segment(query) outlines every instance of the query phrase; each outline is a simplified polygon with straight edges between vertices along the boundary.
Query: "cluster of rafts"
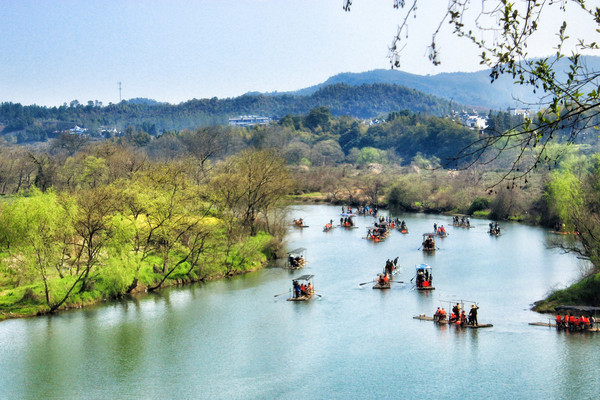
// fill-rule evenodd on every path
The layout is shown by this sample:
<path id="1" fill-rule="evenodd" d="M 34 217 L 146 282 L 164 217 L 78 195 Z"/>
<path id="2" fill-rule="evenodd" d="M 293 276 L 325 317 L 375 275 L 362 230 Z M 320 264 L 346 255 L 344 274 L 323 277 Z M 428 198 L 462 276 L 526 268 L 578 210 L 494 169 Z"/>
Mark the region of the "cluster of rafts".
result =
<path id="1" fill-rule="evenodd" d="M 451 315 L 446 314 L 445 307 L 441 307 L 431 316 L 422 314 L 412 317 L 419 320 L 432 321 L 437 324 L 475 329 L 493 327 L 488 323 L 480 324 L 477 319 L 478 302 L 462 300 L 445 301 L 441 300 L 441 304 L 448 303 Z M 551 321 L 530 323 L 529 325 L 554 327 L 560 330 L 569 331 L 596 332 L 600 331 L 600 307 L 572 306 L 560 306 L 555 308 L 560 312 L 567 310 L 581 315 L 580 319 L 592 322 L 579 324 L 559 322 L 558 317 L 555 324 Z M 291 291 L 276 295 L 275 297 L 290 293 L 288 301 L 307 301 L 315 297 L 322 297 L 314 292 L 314 275 L 306 274 L 293 279 Z M 386 290 L 391 288 L 393 284 L 406 284 L 402 281 L 394 280 L 401 270 L 397 265 L 398 257 L 392 261 L 388 259 L 383 271 L 372 281 L 360 283 L 360 287 L 372 283 L 372 289 Z M 404 234 L 408 233 L 408 229 L 404 221 L 395 220 L 389 221 L 381 219 L 368 229 L 366 238 L 375 241 L 383 241 L 394 228 Z M 414 281 L 414 290 L 426 292 L 434 290 L 433 281 L 432 267 L 427 264 L 418 264 L 415 269 L 415 275 L 410 281 L 411 285 Z M 434 232 L 423 234 L 421 247 L 424 252 L 432 252 L 436 250 L 436 238 L 446 238 L 448 234 L 443 226 L 434 225 Z M 302 269 L 306 263 L 305 253 L 307 248 L 298 248 L 288 252 L 287 269 Z M 341 214 L 339 227 L 350 229 L 356 229 L 353 219 L 356 215 L 349 210 Z M 473 228 L 468 218 L 454 217 L 452 226 L 467 228 Z M 490 223 L 489 235 L 501 236 L 500 227 L 496 224 Z M 293 225 L 298 228 L 308 228 L 301 217 L 294 220 Z M 465 310 L 465 303 L 472 303 L 468 317 L 464 311 L 460 313 L 453 311 L 457 309 Z M 323 231 L 327 232 L 335 228 L 334 221 L 330 220 L 324 227 Z M 453 301 L 457 303 L 452 306 Z"/>

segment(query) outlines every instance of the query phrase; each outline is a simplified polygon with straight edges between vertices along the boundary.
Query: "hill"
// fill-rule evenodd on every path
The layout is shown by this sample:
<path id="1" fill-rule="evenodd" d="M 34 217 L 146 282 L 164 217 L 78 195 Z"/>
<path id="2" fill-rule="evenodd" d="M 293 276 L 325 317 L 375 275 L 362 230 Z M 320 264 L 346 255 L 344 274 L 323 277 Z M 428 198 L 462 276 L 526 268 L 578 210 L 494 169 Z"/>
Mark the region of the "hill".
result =
<path id="1" fill-rule="evenodd" d="M 418 75 L 396 70 L 389 70 L 380 69 L 371 71 L 358 73 L 341 73 L 330 78 L 320 84 L 286 94 L 309 96 L 326 86 L 343 83 L 352 86 L 379 83 L 404 86 L 457 103 L 469 106 L 496 109 L 505 109 L 509 107 L 523 107 L 529 104 L 536 104 L 539 100 L 539 95 L 534 94 L 528 87 L 514 84 L 514 80 L 509 76 L 502 76 L 492 84 L 490 80 L 490 69 L 469 73 L 464 72 L 444 73 L 433 75 Z M 600 70 L 600 57 L 592 56 L 582 56 L 583 63 L 589 70 L 596 71 Z M 567 64 L 565 59 L 559 61 L 559 68 L 565 70 Z"/>
<path id="2" fill-rule="evenodd" d="M 501 78 L 493 84 L 490 83 L 489 70 L 470 73 L 458 72 L 423 76 L 396 70 L 386 70 L 380 69 L 361 73 L 344 73 L 333 76 L 321 84 L 293 92 L 296 95 L 310 95 L 324 87 L 341 83 L 354 86 L 377 83 L 396 85 L 402 86 L 416 90 L 457 103 L 473 107 L 500 109 L 520 106 L 517 98 L 529 103 L 535 102 L 536 98 L 532 94 L 528 93 L 525 87 L 515 86 L 510 78 L 505 76 Z"/>
<path id="3" fill-rule="evenodd" d="M 12 135 L 20 142 L 44 140 L 75 125 L 85 128 L 91 133 L 98 133 L 105 129 L 111 130 L 115 128 L 122 131 L 128 126 L 141 127 L 147 132 L 175 131 L 202 126 L 226 124 L 230 117 L 253 114 L 272 117 L 277 119 L 289 114 L 302 115 L 315 108 L 327 107 L 334 116 L 348 115 L 353 117 L 365 119 L 373 118 L 396 111 L 407 110 L 417 113 L 438 116 L 447 115 L 451 109 L 451 102 L 411 89 L 395 85 L 377 83 L 354 86 L 340 83 L 321 87 L 308 96 L 286 94 L 275 96 L 260 94 L 224 99 L 195 99 L 176 105 L 160 103 L 147 99 L 136 99 L 106 106 L 90 104 L 86 106 L 76 102 L 58 107 L 27 106 L 11 103 L 0 103 L 0 125 L 4 125 L 1 135 Z"/>

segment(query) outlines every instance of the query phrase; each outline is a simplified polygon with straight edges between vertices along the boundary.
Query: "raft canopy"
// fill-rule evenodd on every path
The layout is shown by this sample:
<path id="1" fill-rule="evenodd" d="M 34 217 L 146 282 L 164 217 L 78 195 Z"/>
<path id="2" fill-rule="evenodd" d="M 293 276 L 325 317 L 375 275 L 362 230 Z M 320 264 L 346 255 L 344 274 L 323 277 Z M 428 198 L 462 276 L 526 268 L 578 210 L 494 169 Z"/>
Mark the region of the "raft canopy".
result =
<path id="1" fill-rule="evenodd" d="M 575 312 L 591 314 L 595 315 L 596 314 L 600 314 L 600 307 L 586 306 L 577 305 L 573 306 L 565 305 L 560 305 L 555 307 L 556 312 Z"/>
<path id="2" fill-rule="evenodd" d="M 311 280 L 314 276 L 315 275 L 303 275 L 299 277 L 293 279 L 293 281 L 307 281 Z"/>
<path id="3" fill-rule="evenodd" d="M 421 265 L 417 265 L 416 268 L 417 271 L 422 270 L 420 271 L 429 270 L 433 269 L 428 265 L 426 264 L 419 264 Z"/>
<path id="4" fill-rule="evenodd" d="M 288 255 L 302 255 L 306 250 L 307 249 L 302 247 L 300 248 L 299 248 L 292 250 L 288 252 Z"/>

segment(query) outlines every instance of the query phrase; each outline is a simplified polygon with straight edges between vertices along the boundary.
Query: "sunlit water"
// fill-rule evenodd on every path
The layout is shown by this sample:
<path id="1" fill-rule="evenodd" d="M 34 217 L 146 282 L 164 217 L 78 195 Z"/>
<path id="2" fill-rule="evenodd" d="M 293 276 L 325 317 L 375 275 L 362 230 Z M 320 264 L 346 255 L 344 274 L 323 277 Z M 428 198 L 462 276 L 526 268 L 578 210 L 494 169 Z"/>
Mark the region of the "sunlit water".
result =
<path id="1" fill-rule="evenodd" d="M 310 227 L 302 230 L 291 228 L 288 248 L 305 247 L 308 263 L 303 270 L 294 271 L 272 268 L 232 279 L 217 281 L 80 311 L 65 312 L 54 316 L 0 322 L 0 399 L 64 399 L 81 398 L 180 399 L 310 398 L 327 399 L 398 398 L 488 398 L 501 399 L 598 398 L 600 386 L 600 334 L 563 334 L 549 328 L 529 326 L 528 322 L 547 321 L 549 317 L 529 311 L 532 302 L 542 298 L 551 288 L 562 287 L 576 279 L 581 269 L 574 257 L 545 248 L 546 230 L 518 224 L 504 224 L 502 237 L 489 237 L 487 221 L 473 220 L 474 229 L 452 228 L 450 217 L 415 214 L 400 215 L 408 222 L 409 234 L 393 232 L 385 242 L 375 243 L 363 239 L 372 217 L 356 217 L 357 229 L 322 232 L 323 225 L 331 219 L 338 223 L 340 208 L 331 206 L 297 206 L 292 217 L 302 217 Z M 492 323 L 494 327 L 480 330 L 457 329 L 411 318 L 420 313 L 431 315 L 438 306 L 457 300 L 478 301 L 480 323 Z M 286 293 L 294 276 L 314 273 L 318 298 L 306 303 L 286 302 Z M 389 291 L 372 290 L 369 282 L 382 270 L 386 260 L 398 256 L 402 271 L 394 278 L 408 284 L 394 284 Z M 416 292 L 409 283 L 414 274 L 414 265 L 425 262 L 433 267 L 435 292 Z M 446 225 L 449 237 L 437 240 L 438 251 L 430 255 L 419 250 L 423 232 L 431 231 L 434 222 Z"/>

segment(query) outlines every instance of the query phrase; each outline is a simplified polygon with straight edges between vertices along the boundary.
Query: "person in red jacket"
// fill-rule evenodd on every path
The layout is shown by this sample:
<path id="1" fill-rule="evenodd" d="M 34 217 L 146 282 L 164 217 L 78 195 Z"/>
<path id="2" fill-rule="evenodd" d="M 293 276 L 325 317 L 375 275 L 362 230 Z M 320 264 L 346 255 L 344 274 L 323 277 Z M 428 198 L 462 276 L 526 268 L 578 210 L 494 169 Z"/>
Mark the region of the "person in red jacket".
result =
<path id="1" fill-rule="evenodd" d="M 583 326 L 584 329 L 589 329 L 590 327 L 590 321 L 588 317 L 586 316 L 582 316 L 581 318 L 581 322 Z"/>
<path id="2" fill-rule="evenodd" d="M 573 315 L 569 315 L 569 329 L 575 329 L 576 327 L 576 317 Z"/>

